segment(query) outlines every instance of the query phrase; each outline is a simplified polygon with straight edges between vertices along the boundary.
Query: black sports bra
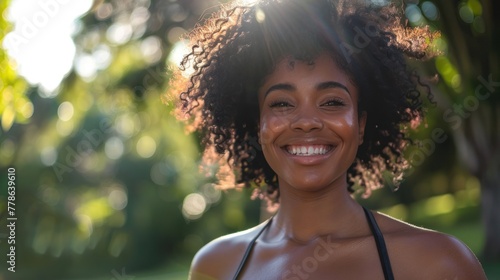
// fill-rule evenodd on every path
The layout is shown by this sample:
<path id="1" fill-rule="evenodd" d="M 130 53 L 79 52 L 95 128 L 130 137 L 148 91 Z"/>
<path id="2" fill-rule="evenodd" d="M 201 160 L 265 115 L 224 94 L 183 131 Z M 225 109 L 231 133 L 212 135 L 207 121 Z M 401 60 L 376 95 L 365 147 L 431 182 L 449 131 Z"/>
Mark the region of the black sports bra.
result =
<path id="1" fill-rule="evenodd" d="M 394 280 L 394 278 L 387 250 L 383 236 L 373 215 L 370 211 L 363 207 L 364 212 L 368 222 L 370 228 L 375 240 L 377 248 L 385 279 L 388 280 Z M 233 278 L 233 280 L 237 280 L 240 274 L 243 269 L 249 255 L 255 243 L 258 238 L 262 233 L 269 225 L 272 219 L 272 217 L 266 224 L 251 241 L 248 246 Z"/>

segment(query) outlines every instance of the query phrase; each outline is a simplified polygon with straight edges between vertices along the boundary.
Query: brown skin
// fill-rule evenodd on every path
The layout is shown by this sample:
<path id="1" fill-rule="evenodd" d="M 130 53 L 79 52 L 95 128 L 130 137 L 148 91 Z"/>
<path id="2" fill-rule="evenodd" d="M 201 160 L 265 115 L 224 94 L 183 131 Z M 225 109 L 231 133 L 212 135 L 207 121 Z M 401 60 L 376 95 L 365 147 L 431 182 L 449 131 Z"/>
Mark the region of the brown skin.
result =
<path id="1" fill-rule="evenodd" d="M 280 209 L 269 226 L 259 238 L 246 264 L 240 279 L 384 279 L 376 245 L 361 206 L 353 200 L 347 189 L 347 170 L 354 160 L 358 147 L 362 142 L 367 115 L 357 111 L 358 94 L 356 87 L 327 54 L 322 54 L 312 66 L 295 60 L 291 68 L 289 59 L 284 59 L 264 82 L 259 91 L 260 121 L 260 139 L 266 159 L 279 178 L 280 194 Z M 486 279 L 480 264 L 474 255 L 463 243 L 448 235 L 416 227 L 375 212 L 376 219 L 384 236 L 388 250 L 395 279 Z M 214 240 L 199 251 L 193 261 L 190 273 L 191 280 L 232 279 L 249 243 L 263 225 Z M 317 150 L 314 155 L 296 155 L 303 145 Z"/>

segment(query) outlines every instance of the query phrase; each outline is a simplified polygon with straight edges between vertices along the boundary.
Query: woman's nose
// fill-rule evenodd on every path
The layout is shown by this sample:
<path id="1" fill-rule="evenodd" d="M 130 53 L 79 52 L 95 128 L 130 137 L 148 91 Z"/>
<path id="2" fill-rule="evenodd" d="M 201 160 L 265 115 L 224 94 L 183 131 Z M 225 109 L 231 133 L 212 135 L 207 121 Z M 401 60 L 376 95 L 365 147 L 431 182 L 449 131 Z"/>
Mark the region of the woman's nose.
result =
<path id="1" fill-rule="evenodd" d="M 301 130 L 305 132 L 308 132 L 314 130 L 319 130 L 323 128 L 323 121 L 315 114 L 314 110 L 306 109 L 299 112 L 298 112 L 291 122 L 290 127 L 295 130 Z"/>

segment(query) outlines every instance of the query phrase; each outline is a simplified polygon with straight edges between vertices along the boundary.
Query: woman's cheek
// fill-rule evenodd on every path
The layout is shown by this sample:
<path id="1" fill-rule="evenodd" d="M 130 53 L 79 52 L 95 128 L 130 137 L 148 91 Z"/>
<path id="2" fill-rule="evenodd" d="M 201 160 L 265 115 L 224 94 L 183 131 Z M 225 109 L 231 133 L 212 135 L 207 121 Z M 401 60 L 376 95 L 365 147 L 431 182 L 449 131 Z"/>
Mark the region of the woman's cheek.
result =
<path id="1" fill-rule="evenodd" d="M 355 111 L 351 109 L 351 110 L 346 111 L 339 114 L 333 115 L 328 118 L 326 118 L 330 126 L 343 127 L 353 127 L 356 123 L 357 125 L 358 119 Z"/>
<path id="2" fill-rule="evenodd" d="M 260 129 L 260 136 L 259 140 L 262 146 L 272 143 L 279 135 L 281 133 L 286 129 L 288 123 L 287 119 L 282 116 L 277 116 L 269 114 L 270 115 L 265 115 L 261 116 Z"/>

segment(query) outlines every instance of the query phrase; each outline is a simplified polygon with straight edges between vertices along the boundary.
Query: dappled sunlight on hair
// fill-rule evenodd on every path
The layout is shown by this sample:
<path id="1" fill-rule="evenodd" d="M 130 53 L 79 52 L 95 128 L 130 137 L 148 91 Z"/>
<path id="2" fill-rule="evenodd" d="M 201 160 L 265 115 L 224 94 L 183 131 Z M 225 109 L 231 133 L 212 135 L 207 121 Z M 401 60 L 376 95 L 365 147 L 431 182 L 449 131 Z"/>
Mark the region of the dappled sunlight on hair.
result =
<path id="1" fill-rule="evenodd" d="M 252 193 L 251 200 L 259 199 L 263 200 L 266 204 L 266 211 L 269 213 L 274 213 L 279 210 L 279 205 L 280 205 L 277 198 L 278 194 L 278 193 L 277 189 L 274 193 L 270 194 L 267 193 L 260 188 L 255 188 Z"/>

